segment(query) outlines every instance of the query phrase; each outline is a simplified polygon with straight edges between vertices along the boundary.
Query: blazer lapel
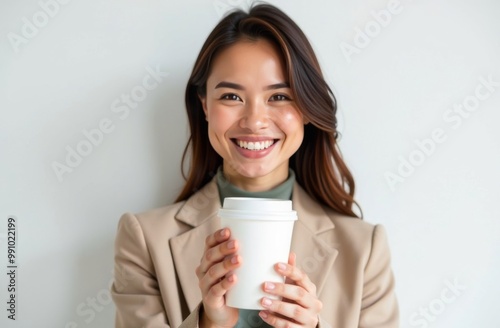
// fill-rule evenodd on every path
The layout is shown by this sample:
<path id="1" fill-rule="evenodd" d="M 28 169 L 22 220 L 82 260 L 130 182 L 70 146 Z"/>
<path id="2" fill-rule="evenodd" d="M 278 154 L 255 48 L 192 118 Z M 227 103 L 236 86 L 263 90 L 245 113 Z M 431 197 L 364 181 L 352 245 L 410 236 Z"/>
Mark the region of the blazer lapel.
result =
<path id="1" fill-rule="evenodd" d="M 302 269 L 316 286 L 317 290 L 317 295 L 319 296 L 323 288 L 326 277 L 330 273 L 334 262 L 338 254 L 338 250 L 332 246 L 331 233 L 334 228 L 334 224 L 323 208 L 315 201 L 296 183 L 294 189 L 292 199 L 294 210 L 296 210 L 299 218 L 294 227 L 291 249 L 297 256 L 297 266 Z"/>
<path id="2" fill-rule="evenodd" d="M 195 272 L 196 268 L 199 264 L 204 250 L 206 236 L 220 228 L 220 220 L 217 216 L 217 212 L 220 207 L 220 200 L 215 178 L 199 191 L 189 198 L 179 211 L 175 218 L 180 221 L 192 226 L 193 228 L 180 235 L 170 239 L 170 246 L 176 270 L 184 296 L 190 312 L 194 310 L 201 300 L 202 296 L 198 286 L 198 279 Z"/>

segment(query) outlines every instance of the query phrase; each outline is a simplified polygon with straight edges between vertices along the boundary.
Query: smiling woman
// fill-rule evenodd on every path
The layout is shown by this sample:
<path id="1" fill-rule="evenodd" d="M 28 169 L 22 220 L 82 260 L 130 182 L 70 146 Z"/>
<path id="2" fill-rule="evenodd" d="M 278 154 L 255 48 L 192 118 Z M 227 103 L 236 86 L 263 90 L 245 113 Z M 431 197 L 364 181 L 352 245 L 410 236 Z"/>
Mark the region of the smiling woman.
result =
<path id="1" fill-rule="evenodd" d="M 208 133 L 210 142 L 215 151 L 223 158 L 223 171 L 226 178 L 237 187 L 250 191 L 262 191 L 272 189 L 287 179 L 289 158 L 297 151 L 303 141 L 304 121 L 302 115 L 292 97 L 292 91 L 284 74 L 284 65 L 276 47 L 264 38 L 256 41 L 241 41 L 222 52 L 213 60 L 212 71 L 207 81 L 206 94 L 200 97 L 208 124 Z"/>
<path id="2" fill-rule="evenodd" d="M 235 11 L 224 17 L 207 38 L 196 61 L 186 89 L 186 105 L 191 134 L 182 160 L 190 159 L 186 183 L 175 204 L 138 214 L 125 213 L 120 221 L 115 250 L 116 275 L 112 293 L 117 308 L 116 327 L 247 327 L 260 325 L 278 327 L 398 327 L 398 312 L 388 246 L 383 227 L 365 222 L 356 216 L 354 196 L 354 180 L 340 154 L 337 142 L 335 97 L 326 83 L 313 50 L 300 28 L 285 14 L 274 6 L 261 4 L 251 8 L 249 12 Z M 225 296 L 239 281 L 234 271 L 246 260 L 239 254 L 239 243 L 228 228 L 221 228 L 217 212 L 226 197 L 246 197 L 291 199 L 298 218 L 294 228 L 289 263 L 276 263 L 275 270 L 287 280 L 281 283 L 262 281 L 262 289 L 268 296 L 260 300 L 261 310 L 251 311 L 227 306 Z"/>

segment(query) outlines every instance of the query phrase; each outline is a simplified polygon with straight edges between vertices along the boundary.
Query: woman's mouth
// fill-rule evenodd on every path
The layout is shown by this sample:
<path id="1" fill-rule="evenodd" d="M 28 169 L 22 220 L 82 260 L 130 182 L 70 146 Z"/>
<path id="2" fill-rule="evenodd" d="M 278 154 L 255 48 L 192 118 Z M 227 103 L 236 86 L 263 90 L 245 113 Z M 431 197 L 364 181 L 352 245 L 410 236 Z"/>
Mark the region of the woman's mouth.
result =
<path id="1" fill-rule="evenodd" d="M 232 139 L 235 144 L 241 148 L 253 151 L 257 151 L 264 150 L 270 147 L 274 144 L 277 139 L 273 139 L 257 141 L 249 141 L 237 139 Z"/>

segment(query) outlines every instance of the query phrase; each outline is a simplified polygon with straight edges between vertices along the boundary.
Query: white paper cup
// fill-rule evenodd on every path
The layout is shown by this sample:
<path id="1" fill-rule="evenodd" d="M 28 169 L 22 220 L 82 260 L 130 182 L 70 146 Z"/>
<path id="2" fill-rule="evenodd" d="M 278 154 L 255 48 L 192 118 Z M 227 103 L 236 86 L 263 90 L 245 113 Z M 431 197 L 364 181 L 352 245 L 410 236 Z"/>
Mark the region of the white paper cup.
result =
<path id="1" fill-rule="evenodd" d="M 242 266 L 233 272 L 237 277 L 237 283 L 226 295 L 226 304 L 231 307 L 246 309 L 263 309 L 260 303 L 263 296 L 273 299 L 278 298 L 263 292 L 262 286 L 265 281 L 284 282 L 283 276 L 279 275 L 274 269 L 274 265 L 278 262 L 287 263 L 290 249 L 294 223 L 297 218 L 296 212 L 292 210 L 292 201 L 284 200 L 257 198 L 225 198 L 223 208 L 219 210 L 222 227 L 228 227 L 231 231 L 231 238 L 238 240 L 240 246 L 238 253 L 242 258 Z"/>

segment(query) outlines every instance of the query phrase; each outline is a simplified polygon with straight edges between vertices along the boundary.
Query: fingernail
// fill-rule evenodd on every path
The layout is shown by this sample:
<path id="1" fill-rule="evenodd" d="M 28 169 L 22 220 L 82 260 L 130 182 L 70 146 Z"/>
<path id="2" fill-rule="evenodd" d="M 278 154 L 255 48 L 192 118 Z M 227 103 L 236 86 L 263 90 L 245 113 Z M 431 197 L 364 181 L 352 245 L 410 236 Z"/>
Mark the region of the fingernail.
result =
<path id="1" fill-rule="evenodd" d="M 231 263 L 236 264 L 238 263 L 238 257 L 237 256 L 233 256 L 231 259 Z"/>
<path id="2" fill-rule="evenodd" d="M 268 318 L 268 314 L 266 312 L 262 311 L 260 312 L 259 313 L 259 314 L 262 318 L 267 319 Z"/>
<path id="3" fill-rule="evenodd" d="M 235 242 L 236 241 L 232 240 L 227 244 L 228 249 L 233 249 L 235 246 Z"/>
<path id="4" fill-rule="evenodd" d="M 224 237 L 226 233 L 226 229 L 222 229 L 220 232 L 220 236 Z"/>
<path id="5" fill-rule="evenodd" d="M 232 273 L 229 277 L 228 275 L 228 280 L 229 282 L 233 282 L 234 281 L 234 277 Z"/>
<path id="6" fill-rule="evenodd" d="M 272 304 L 272 301 L 271 300 L 267 298 L 263 298 L 262 303 L 263 306 L 268 307 Z"/>
<path id="7" fill-rule="evenodd" d="M 270 282 L 266 282 L 265 285 L 265 289 L 268 290 L 272 290 L 276 287 L 275 286 L 274 284 Z"/>
<path id="8" fill-rule="evenodd" d="M 283 263 L 279 263 L 278 266 L 279 269 L 283 271 L 286 269 L 286 265 Z"/>

